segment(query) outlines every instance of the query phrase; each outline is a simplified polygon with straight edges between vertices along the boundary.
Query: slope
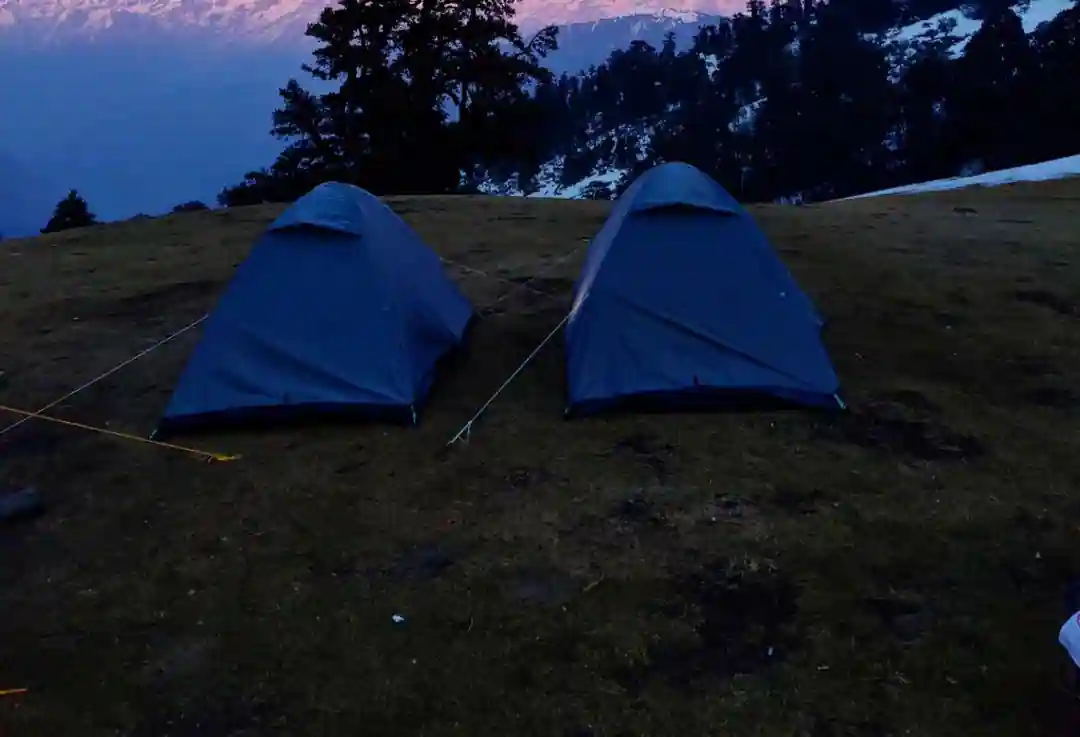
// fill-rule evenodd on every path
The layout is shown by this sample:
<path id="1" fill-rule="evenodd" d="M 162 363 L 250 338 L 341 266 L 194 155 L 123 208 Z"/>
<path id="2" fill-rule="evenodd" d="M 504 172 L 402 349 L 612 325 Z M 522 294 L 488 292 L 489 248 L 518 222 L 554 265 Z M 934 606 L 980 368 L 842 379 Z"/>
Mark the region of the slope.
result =
<path id="1" fill-rule="evenodd" d="M 620 100 L 608 109 L 590 110 L 573 135 L 558 143 L 534 181 L 523 187 L 517 178 L 494 177 L 481 185 L 483 191 L 502 194 L 526 194 L 572 198 L 603 195 L 618 183 L 627 183 L 631 172 L 650 155 L 649 150 L 657 131 L 677 130 L 686 125 L 682 109 L 695 103 L 692 95 L 674 104 L 658 105 L 638 119 L 628 120 L 625 101 Z M 970 4 L 956 3 L 957 7 L 910 23 L 900 23 L 881 32 L 865 33 L 866 38 L 881 44 L 886 55 L 890 80 L 896 83 L 913 60 L 932 50 L 940 50 L 953 59 L 961 56 L 969 40 L 982 25 Z M 1075 4 L 1074 0 L 1025 0 L 1012 6 L 1028 35 Z M 760 93 L 768 66 L 763 64 L 759 79 L 750 78 L 748 84 L 758 90 L 731 115 L 727 128 L 745 138 L 754 134 L 757 118 L 768 99 Z M 716 55 L 699 52 L 698 58 L 691 59 L 691 69 L 683 68 L 681 76 L 716 77 L 721 62 Z M 894 127 L 883 139 L 887 148 L 894 151 L 901 131 Z M 634 85 L 623 81 L 620 93 L 629 98 L 635 91 Z M 580 81 L 584 88 L 599 85 L 594 76 Z M 785 48 L 792 53 L 800 53 L 797 39 Z M 781 192 L 796 200 L 803 195 L 799 192 Z"/>
<path id="2" fill-rule="evenodd" d="M 956 177 L 911 184 L 857 195 L 844 199 L 855 199 L 889 195 L 910 194 L 976 187 L 991 187 L 1020 182 L 1032 182 L 1064 179 L 1080 176 L 1080 155 L 1076 155 L 1039 163 L 988 172 L 968 177 Z"/>
<path id="3" fill-rule="evenodd" d="M 325 734 L 709 734 L 720 725 L 751 725 L 754 734 L 1044 735 L 1054 733 L 1075 703 L 1057 684 L 1065 658 L 1055 642 L 1062 591 L 1080 566 L 1072 528 L 1080 473 L 1075 377 L 1080 371 L 1079 184 L 1066 181 L 792 208 L 767 205 L 753 209 L 788 265 L 828 318 L 827 341 L 853 409 L 843 418 L 800 413 L 626 416 L 571 424 L 563 421 L 560 342 L 549 345 L 492 406 L 465 443 L 444 450 L 445 442 L 563 317 L 583 250 L 605 216 L 605 203 L 486 198 L 405 198 L 391 204 L 431 242 L 482 314 L 465 364 L 448 373 L 419 429 L 326 426 L 201 437 L 200 446 L 243 455 L 231 463 L 207 464 L 172 451 L 34 420 L 0 438 L 0 487 L 36 484 L 51 505 L 47 516 L 4 532 L 5 564 L 0 570 L 0 684 L 31 691 L 0 700 L 0 721 L 14 734 L 294 734 L 298 723 Z M 276 207 L 166 217 L 17 241 L 1 254 L 0 403 L 37 409 L 204 314 Z M 196 335 L 190 332 L 55 407 L 55 416 L 143 435 L 154 426 Z"/>

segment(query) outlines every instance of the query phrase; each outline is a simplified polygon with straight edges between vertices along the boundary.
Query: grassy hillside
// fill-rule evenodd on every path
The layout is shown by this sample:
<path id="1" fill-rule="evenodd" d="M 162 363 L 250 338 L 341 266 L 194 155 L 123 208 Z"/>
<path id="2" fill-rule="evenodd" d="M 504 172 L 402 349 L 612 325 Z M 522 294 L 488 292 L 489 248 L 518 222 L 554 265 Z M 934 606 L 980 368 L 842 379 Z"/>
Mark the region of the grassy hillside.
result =
<path id="1" fill-rule="evenodd" d="M 401 198 L 391 202 L 452 265 L 447 267 L 483 314 L 466 359 L 446 377 L 417 428 L 353 425 L 210 435 L 184 440 L 242 459 L 209 464 L 179 453 L 33 420 L 0 439 L 0 485 L 38 485 L 51 505 L 35 522 L 0 529 L 0 688 L 30 687 L 28 695 L 0 698 L 0 731 L 14 735 L 663 735 L 1054 735 L 1074 707 L 1057 638 L 1064 588 L 1079 571 L 1080 476 L 1080 183 L 1075 181 L 755 211 L 784 258 L 830 322 L 825 336 L 853 410 L 846 416 L 789 413 L 625 416 L 564 422 L 561 340 L 548 346 L 477 424 L 468 443 L 444 452 L 444 443 L 563 316 L 586 242 L 604 221 L 605 203 L 483 198 Z M 277 209 L 268 207 L 174 216 L 6 243 L 0 253 L 0 403 L 35 410 L 204 314 Z M 52 410 L 56 416 L 145 436 L 152 430 L 197 335 L 194 330 Z"/>

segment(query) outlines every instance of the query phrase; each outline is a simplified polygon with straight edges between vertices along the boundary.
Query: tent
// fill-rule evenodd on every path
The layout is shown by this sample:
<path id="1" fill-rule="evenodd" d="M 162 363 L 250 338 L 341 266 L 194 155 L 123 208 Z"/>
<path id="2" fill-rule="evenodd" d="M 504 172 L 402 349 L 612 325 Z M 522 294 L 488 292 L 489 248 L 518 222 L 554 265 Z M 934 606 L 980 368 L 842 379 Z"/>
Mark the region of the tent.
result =
<path id="1" fill-rule="evenodd" d="M 660 409 L 771 402 L 826 406 L 839 404 L 837 378 L 820 337 L 823 321 L 807 295 L 800 289 L 748 212 L 719 183 L 686 163 L 666 163 L 639 176 L 614 205 L 611 215 L 590 245 L 576 290 L 566 332 L 568 415 L 585 415 L 622 403 Z"/>
<path id="2" fill-rule="evenodd" d="M 274 221 L 237 272 L 206 322 L 204 333 L 179 381 L 159 427 L 159 434 L 188 428 L 289 415 L 355 414 L 417 422 L 417 409 L 430 391 L 438 361 L 461 342 L 473 314 L 472 307 L 445 274 L 440 259 L 401 218 L 372 194 L 352 185 L 326 182 L 308 193 Z"/>

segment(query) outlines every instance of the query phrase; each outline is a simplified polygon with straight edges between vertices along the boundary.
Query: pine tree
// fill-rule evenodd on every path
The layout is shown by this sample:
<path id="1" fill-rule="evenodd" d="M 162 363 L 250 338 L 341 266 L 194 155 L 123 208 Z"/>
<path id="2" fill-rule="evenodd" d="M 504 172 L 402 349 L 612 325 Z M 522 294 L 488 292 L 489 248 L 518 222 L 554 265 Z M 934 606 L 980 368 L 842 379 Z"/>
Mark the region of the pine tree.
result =
<path id="1" fill-rule="evenodd" d="M 755 133 L 765 161 L 766 189 L 774 194 L 828 197 L 860 191 L 877 185 L 886 166 L 890 111 L 892 105 L 887 63 L 883 48 L 862 36 L 857 19 L 843 10 L 826 5 L 815 11 L 815 22 L 800 36 L 798 49 L 789 55 L 788 71 L 776 70 L 768 79 Z"/>
<path id="2" fill-rule="evenodd" d="M 172 207 L 171 213 L 181 213 L 203 211 L 210 209 L 206 204 L 198 200 L 191 200 Z"/>
<path id="3" fill-rule="evenodd" d="M 948 148 L 946 138 L 947 128 L 946 105 L 954 88 L 952 80 L 953 64 L 944 53 L 933 51 L 914 60 L 904 72 L 898 84 L 898 111 L 900 178 L 906 181 L 924 181 L 954 175 L 961 162 Z"/>
<path id="4" fill-rule="evenodd" d="M 985 21 L 969 41 L 955 67 L 955 86 L 948 105 L 950 135 L 946 146 L 960 155 L 965 162 L 977 161 L 987 168 L 1001 168 L 1021 163 L 1028 155 L 1028 140 L 1024 134 L 1032 101 L 1029 80 L 1034 68 L 1034 54 L 1020 19 L 1010 7 Z"/>
<path id="5" fill-rule="evenodd" d="M 89 226 L 97 223 L 95 215 L 90 211 L 86 202 L 73 188 L 66 197 L 58 202 L 50 219 L 40 233 L 52 233 L 70 229 Z"/>
<path id="6" fill-rule="evenodd" d="M 306 33 L 316 44 L 312 62 L 302 68 L 317 80 L 337 85 L 331 92 L 316 95 L 292 79 L 280 92 L 283 105 L 274 114 L 273 134 L 293 142 L 271 169 L 250 173 L 243 184 L 222 194 L 222 201 L 237 202 L 274 197 L 294 198 L 311 184 L 331 179 L 356 183 L 378 193 L 437 193 L 457 190 L 463 171 L 515 157 L 528 158 L 542 128 L 536 104 L 525 89 L 551 76 L 539 61 L 556 47 L 556 29 L 547 27 L 526 42 L 512 21 L 512 0 L 342 0 L 338 5 L 326 9 Z"/>
<path id="7" fill-rule="evenodd" d="M 1062 12 L 1050 22 L 1035 32 L 1033 40 L 1036 66 L 1029 88 L 1033 101 L 1027 117 L 1033 133 L 1027 136 L 1032 144 L 1032 160 L 1043 160 L 1076 154 L 1078 149 L 1076 133 L 1080 128 L 1080 96 L 1076 92 L 1076 84 L 1080 77 L 1080 3 Z"/>

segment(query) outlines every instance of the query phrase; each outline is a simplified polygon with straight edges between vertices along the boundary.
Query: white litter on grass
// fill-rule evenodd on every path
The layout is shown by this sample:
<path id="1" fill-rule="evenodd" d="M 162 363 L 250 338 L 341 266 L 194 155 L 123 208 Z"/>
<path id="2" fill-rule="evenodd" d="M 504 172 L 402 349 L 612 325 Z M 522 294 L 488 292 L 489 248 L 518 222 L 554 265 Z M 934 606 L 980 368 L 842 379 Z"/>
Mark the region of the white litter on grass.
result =
<path id="1" fill-rule="evenodd" d="M 906 185 L 848 197 L 840 201 L 879 196 L 949 190 L 975 186 L 996 186 L 1015 182 L 1056 180 L 1080 175 L 1080 154 L 1044 162 L 990 172 L 968 177 L 956 177 Z"/>
<path id="2" fill-rule="evenodd" d="M 393 614 L 392 617 L 392 621 L 397 624 L 403 624 L 405 621 L 405 617 L 399 614 Z"/>

